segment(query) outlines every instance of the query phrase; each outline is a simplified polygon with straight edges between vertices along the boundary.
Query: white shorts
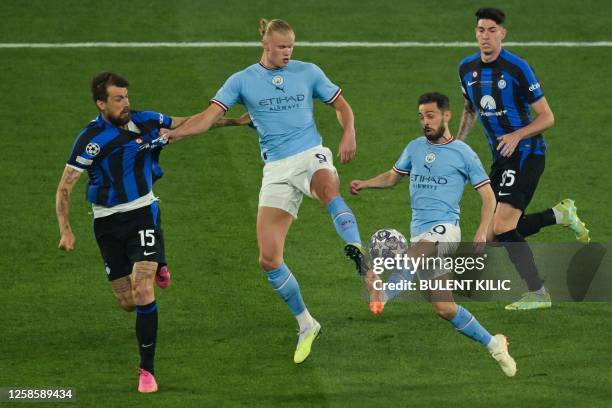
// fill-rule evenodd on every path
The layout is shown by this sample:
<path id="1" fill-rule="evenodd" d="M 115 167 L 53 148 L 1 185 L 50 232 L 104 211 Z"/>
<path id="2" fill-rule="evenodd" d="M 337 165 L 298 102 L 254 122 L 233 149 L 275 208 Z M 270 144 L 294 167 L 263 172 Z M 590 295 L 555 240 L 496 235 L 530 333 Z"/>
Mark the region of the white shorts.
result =
<path id="1" fill-rule="evenodd" d="M 296 218 L 304 195 L 312 198 L 310 187 L 312 177 L 315 172 L 322 169 L 328 169 L 338 174 L 333 164 L 333 156 L 331 150 L 323 146 L 318 146 L 292 156 L 265 164 L 263 171 L 263 178 L 259 198 L 259 207 L 270 207 L 282 209 Z"/>
<path id="2" fill-rule="evenodd" d="M 431 229 L 417 236 L 411 238 L 410 242 L 414 244 L 420 241 L 429 241 L 437 244 L 437 256 L 441 258 L 454 254 L 457 250 L 461 241 L 461 231 L 457 221 L 457 223 L 444 223 L 433 226 Z M 419 270 L 418 273 L 420 279 L 433 279 L 451 272 L 452 270 L 441 268 L 442 269 L 424 270 Z"/>

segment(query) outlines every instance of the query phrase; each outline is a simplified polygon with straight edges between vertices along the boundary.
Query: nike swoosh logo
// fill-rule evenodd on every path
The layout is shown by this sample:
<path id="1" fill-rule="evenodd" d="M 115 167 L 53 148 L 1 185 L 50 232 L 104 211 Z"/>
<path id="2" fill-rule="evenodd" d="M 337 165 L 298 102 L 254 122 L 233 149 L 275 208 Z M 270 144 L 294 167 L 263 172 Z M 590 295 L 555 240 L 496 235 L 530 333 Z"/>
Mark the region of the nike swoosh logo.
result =
<path id="1" fill-rule="evenodd" d="M 151 255 L 156 253 L 156 251 L 152 252 L 148 252 L 144 251 L 144 256 L 146 256 Z"/>
<path id="2" fill-rule="evenodd" d="M 153 345 L 155 343 L 151 343 L 146 345 L 145 344 L 141 344 L 141 347 L 146 348 L 147 348 Z"/>
<path id="3" fill-rule="evenodd" d="M 512 194 L 510 193 L 504 193 L 500 192 L 499 191 L 498 196 L 507 196 Z"/>
<path id="4" fill-rule="evenodd" d="M 472 86 L 474 84 L 478 82 L 479 81 L 472 81 L 467 83 L 468 86 Z"/>

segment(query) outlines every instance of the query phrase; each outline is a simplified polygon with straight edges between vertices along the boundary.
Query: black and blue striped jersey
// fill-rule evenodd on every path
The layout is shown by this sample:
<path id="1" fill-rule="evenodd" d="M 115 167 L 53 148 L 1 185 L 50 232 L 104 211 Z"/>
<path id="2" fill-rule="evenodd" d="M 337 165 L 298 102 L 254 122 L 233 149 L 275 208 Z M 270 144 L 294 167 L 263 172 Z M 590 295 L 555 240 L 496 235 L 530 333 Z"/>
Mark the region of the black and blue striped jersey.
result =
<path id="1" fill-rule="evenodd" d="M 526 126 L 532 122 L 530 106 L 544 96 L 543 90 L 531 66 L 524 60 L 503 48 L 498 58 L 490 63 L 483 62 L 478 52 L 462 60 L 459 66 L 459 73 L 462 91 L 465 98 L 470 102 L 480 119 L 493 154 L 493 162 L 497 161 L 501 156 L 496 149 L 498 144 L 497 138 Z M 523 161 L 529 154 L 545 155 L 546 145 L 542 135 L 539 134 L 520 142 L 514 154 L 520 155 Z"/>
<path id="2" fill-rule="evenodd" d="M 172 121 L 171 117 L 160 113 L 147 111 L 140 112 L 132 111 L 128 130 L 117 127 L 105 120 L 101 114 L 77 135 L 67 165 L 79 171 L 87 170 L 89 178 L 87 189 L 87 200 L 94 204 L 109 207 L 133 201 L 151 192 L 153 182 L 163 175 L 163 171 L 159 165 L 159 156 L 162 146 L 159 142 L 159 128 L 170 128 Z"/>

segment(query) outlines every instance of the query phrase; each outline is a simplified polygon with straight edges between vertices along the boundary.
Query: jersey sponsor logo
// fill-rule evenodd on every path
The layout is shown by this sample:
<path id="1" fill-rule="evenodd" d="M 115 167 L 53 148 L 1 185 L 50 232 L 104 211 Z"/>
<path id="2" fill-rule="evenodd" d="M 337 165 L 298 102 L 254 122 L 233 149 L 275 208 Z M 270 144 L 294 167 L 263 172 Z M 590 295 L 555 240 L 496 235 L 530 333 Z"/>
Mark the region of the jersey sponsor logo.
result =
<path id="1" fill-rule="evenodd" d="M 269 107 L 269 111 L 278 111 L 289 110 L 301 107 L 301 102 L 305 101 L 305 95 L 300 94 L 293 96 L 289 96 L 277 97 L 262 99 L 259 102 L 259 106 L 264 107 Z"/>
<path id="2" fill-rule="evenodd" d="M 80 164 L 85 165 L 87 166 L 92 164 L 93 160 L 89 159 L 87 159 L 81 156 L 77 156 L 76 158 L 76 162 Z"/>
<path id="3" fill-rule="evenodd" d="M 498 88 L 501 90 L 503 90 L 506 86 L 507 84 L 505 80 L 504 79 L 500 79 L 497 84 Z"/>
<path id="4" fill-rule="evenodd" d="M 448 179 L 442 176 L 427 175 L 422 175 L 410 173 L 411 188 L 423 188 L 428 189 L 437 190 L 438 186 L 444 185 L 448 184 Z"/>
<path id="5" fill-rule="evenodd" d="M 485 95 L 481 98 L 480 103 L 480 105 L 483 109 L 487 111 L 491 111 L 496 109 L 496 103 L 494 99 L 491 95 Z"/>
<path id="6" fill-rule="evenodd" d="M 538 89 L 540 88 L 540 86 L 539 81 L 538 83 L 532 84 L 530 85 L 528 89 L 529 91 L 533 92 Z"/>
<path id="7" fill-rule="evenodd" d="M 100 151 L 100 146 L 96 143 L 89 143 L 86 147 L 85 152 L 91 156 L 96 156 Z"/>
<path id="8" fill-rule="evenodd" d="M 436 155 L 434 153 L 430 152 L 425 157 L 426 164 L 427 163 L 431 163 L 436 160 Z"/>

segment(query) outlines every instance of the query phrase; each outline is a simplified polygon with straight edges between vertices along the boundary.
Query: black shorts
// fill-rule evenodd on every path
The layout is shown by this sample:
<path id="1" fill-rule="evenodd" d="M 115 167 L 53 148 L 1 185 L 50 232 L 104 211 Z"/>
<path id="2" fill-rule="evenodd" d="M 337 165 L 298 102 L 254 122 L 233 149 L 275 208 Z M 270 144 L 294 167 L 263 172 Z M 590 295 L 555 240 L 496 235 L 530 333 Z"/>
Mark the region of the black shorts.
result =
<path id="1" fill-rule="evenodd" d="M 545 166 L 545 156 L 541 155 L 530 154 L 523 161 L 520 152 L 508 158 L 503 158 L 494 163 L 489 176 L 491 181 L 491 185 L 495 194 L 497 201 L 507 203 L 522 211 L 526 209 L 532 199 Z"/>
<path id="2" fill-rule="evenodd" d="M 131 274 L 134 263 L 140 261 L 151 261 L 165 264 L 165 252 L 160 211 L 156 202 L 151 205 L 127 212 L 113 214 L 109 216 L 94 219 L 94 232 L 105 266 L 108 279 L 112 281 Z"/>

